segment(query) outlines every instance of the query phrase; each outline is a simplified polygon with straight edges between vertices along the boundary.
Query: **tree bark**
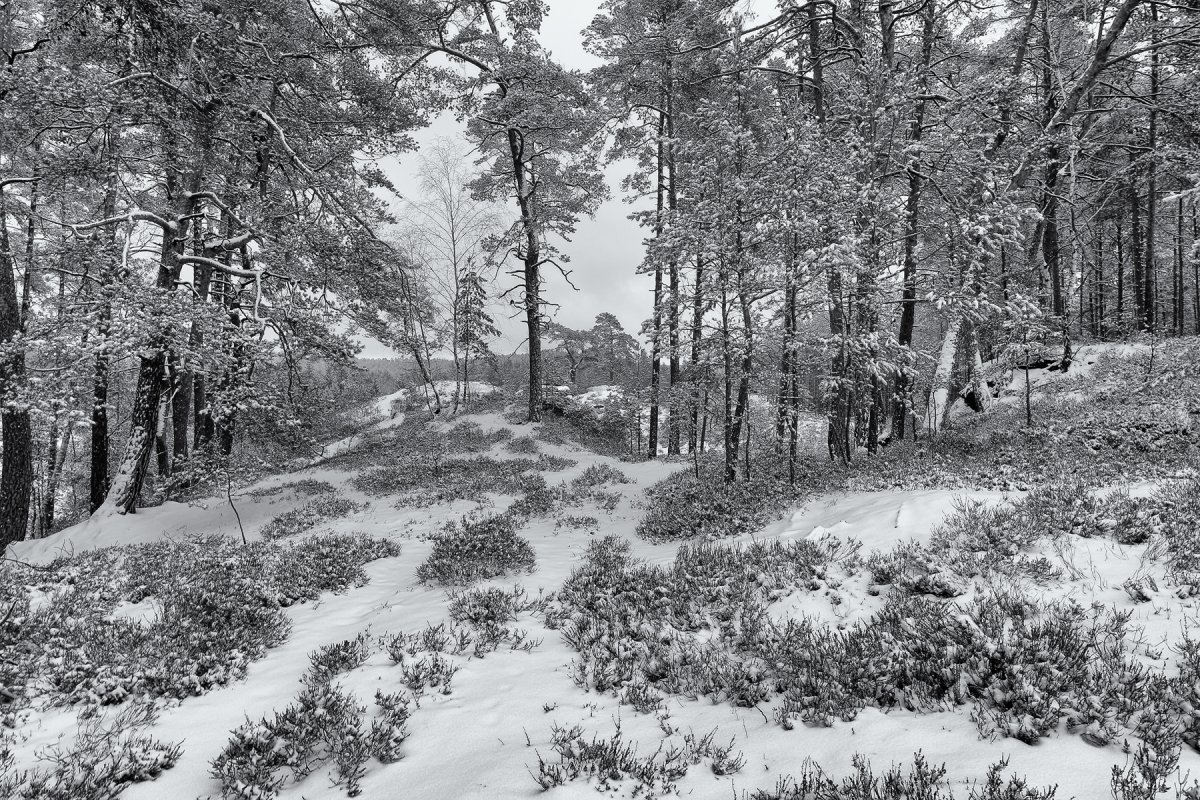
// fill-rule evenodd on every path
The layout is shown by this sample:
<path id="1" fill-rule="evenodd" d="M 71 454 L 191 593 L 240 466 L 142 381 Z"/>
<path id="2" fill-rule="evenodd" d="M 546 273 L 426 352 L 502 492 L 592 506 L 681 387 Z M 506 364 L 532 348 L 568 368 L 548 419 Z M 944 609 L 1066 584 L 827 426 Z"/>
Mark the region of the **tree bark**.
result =
<path id="1" fill-rule="evenodd" d="M 25 362 L 22 348 L 0 366 L 0 438 L 3 447 L 0 457 L 0 555 L 8 544 L 24 539 L 27 531 L 33 484 L 33 455 L 32 428 L 28 409 L 15 396 L 24 381 Z M 16 262 L 13 256 L 7 226 L 8 210 L 3 188 L 0 186 L 0 343 L 10 342 L 22 332 L 24 322 L 21 316 L 15 277 Z M 36 180 L 32 189 L 30 214 L 36 212 Z M 25 264 L 27 272 L 33 264 Z"/>
<path id="2" fill-rule="evenodd" d="M 663 274 L 661 261 L 655 257 L 654 264 L 653 312 L 652 318 L 651 347 L 650 401 L 648 439 L 648 456 L 651 460 L 657 457 L 658 451 L 660 404 L 661 369 L 662 307 Z M 663 219 L 665 204 L 665 162 L 663 137 L 665 130 L 665 115 L 660 115 L 657 128 L 658 138 L 656 156 L 656 218 L 655 231 L 656 237 L 661 237 L 664 228 Z"/>

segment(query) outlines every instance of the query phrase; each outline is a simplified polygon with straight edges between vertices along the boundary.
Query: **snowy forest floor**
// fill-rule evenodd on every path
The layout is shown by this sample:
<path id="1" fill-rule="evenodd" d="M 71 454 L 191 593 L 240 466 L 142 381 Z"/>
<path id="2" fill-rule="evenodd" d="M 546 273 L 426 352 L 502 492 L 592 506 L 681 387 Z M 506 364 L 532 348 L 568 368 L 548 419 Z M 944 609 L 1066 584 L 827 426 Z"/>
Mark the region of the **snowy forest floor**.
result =
<path id="1" fill-rule="evenodd" d="M 700 798 L 1035 798 L 1035 787 L 1058 787 L 1058 798 L 1183 796 L 1200 771 L 1200 486 L 1185 458 L 1155 456 L 1160 427 L 1180 424 L 1195 437 L 1185 390 L 1182 421 L 1150 420 L 1151 447 L 1137 463 L 1159 466 L 1120 480 L 1131 449 L 1105 434 L 1107 414 L 1143 431 L 1105 384 L 1126 382 L 1135 352 L 1087 363 L 1069 380 L 1040 376 L 1037 413 L 1092 421 L 1080 436 L 1051 424 L 1000 473 L 942 446 L 937 469 L 905 474 L 912 455 L 795 499 L 770 522 L 711 542 L 639 536 L 650 508 L 692 468 L 687 461 L 623 462 L 576 446 L 556 426 L 515 425 L 498 411 L 448 421 L 389 414 L 386 400 L 364 433 L 331 446 L 309 466 L 197 504 L 170 503 L 13 547 L 0 576 L 0 703 L 0 796 L 32 798 L 491 798 L 679 795 Z M 1112 468 L 1047 479 L 1020 454 L 1074 440 Z M 1016 376 L 999 414 L 1024 414 Z M 985 438 L 964 422 L 958 442 Z"/>

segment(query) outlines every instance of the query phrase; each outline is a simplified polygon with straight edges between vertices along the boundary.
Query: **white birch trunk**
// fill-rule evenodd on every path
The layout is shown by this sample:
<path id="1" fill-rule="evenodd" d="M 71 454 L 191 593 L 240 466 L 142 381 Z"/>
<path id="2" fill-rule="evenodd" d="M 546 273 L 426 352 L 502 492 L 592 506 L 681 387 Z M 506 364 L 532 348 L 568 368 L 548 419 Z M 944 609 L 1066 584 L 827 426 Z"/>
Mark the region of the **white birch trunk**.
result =
<path id="1" fill-rule="evenodd" d="M 959 335 L 963 321 L 961 317 L 954 317 L 950 323 L 945 336 L 934 376 L 929 401 L 923 421 L 923 427 L 931 435 L 945 427 L 951 402 L 950 391 Z"/>

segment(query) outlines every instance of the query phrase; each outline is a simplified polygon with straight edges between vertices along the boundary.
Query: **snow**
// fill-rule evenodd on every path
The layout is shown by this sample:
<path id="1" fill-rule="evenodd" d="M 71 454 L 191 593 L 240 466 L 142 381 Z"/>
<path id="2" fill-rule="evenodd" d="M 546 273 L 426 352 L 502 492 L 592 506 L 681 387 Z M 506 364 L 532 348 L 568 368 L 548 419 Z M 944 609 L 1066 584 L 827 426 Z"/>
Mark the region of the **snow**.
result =
<path id="1" fill-rule="evenodd" d="M 592 387 L 581 393 L 573 396 L 573 399 L 582 404 L 597 406 L 601 405 L 614 398 L 618 398 L 622 395 L 623 391 L 621 387 L 616 385 L 598 385 Z"/>
<path id="2" fill-rule="evenodd" d="M 410 721 L 402 760 L 389 766 L 371 762 L 362 784 L 365 798 L 408 796 L 432 800 L 467 798 L 592 798 L 595 785 L 578 781 L 543 793 L 530 777 L 539 753 L 551 760 L 550 727 L 582 724 L 587 736 L 611 734 L 619 723 L 625 740 L 639 742 L 639 753 L 652 754 L 665 735 L 656 718 L 620 705 L 614 697 L 580 691 L 571 678 L 572 651 L 559 635 L 528 615 L 517 623 L 543 642 L 531 652 L 500 650 L 482 659 L 459 657 L 451 694 L 426 693 Z M 1060 785 L 1060 797 L 1108 797 L 1110 769 L 1128 759 L 1117 745 L 1097 748 L 1066 732 L 1032 747 L 1013 740 L 981 741 L 966 708 L 926 715 L 866 708 L 855 721 L 824 729 L 783 729 L 763 711 L 670 696 L 666 700 L 670 724 L 680 732 L 717 730 L 717 742 L 733 740 L 748 762 L 740 773 L 719 777 L 699 764 L 679 783 L 680 796 L 721 800 L 772 786 L 781 775 L 798 772 L 807 756 L 835 775 L 849 774 L 851 755 L 862 752 L 878 768 L 909 762 L 918 749 L 934 764 L 945 762 L 954 781 L 978 780 L 1001 755 L 1011 758 L 1009 774 L 1026 775 L 1033 785 Z M 367 586 L 287 609 L 293 628 L 288 640 L 251 665 L 244 681 L 164 709 L 150 732 L 164 741 L 183 741 L 181 761 L 154 781 L 128 787 L 123 800 L 150 800 L 215 795 L 220 789 L 209 775 L 209 764 L 239 724 L 283 708 L 292 700 L 313 650 L 367 631 L 374 635 L 414 631 L 447 619 L 448 592 L 418 583 L 414 572 L 433 547 L 427 535 L 466 511 L 469 503 L 412 510 L 377 501 L 344 523 L 356 530 L 403 540 L 402 555 L 369 563 Z M 1005 502 L 1002 492 L 924 491 L 844 492 L 813 499 L 781 520 L 739 541 L 816 539 L 831 536 L 860 542 L 864 552 L 910 541 L 927 544 L 936 525 L 962 501 Z M 1147 570 L 1144 546 L 1121 547 L 1105 540 L 1073 537 L 1065 548 L 1047 554 L 1074 568 L 1052 594 L 1133 609 L 1150 647 L 1176 635 L 1184 615 L 1196 613 L 1170 597 L 1135 605 L 1120 586 L 1127 577 Z M 202 505 L 174 503 L 13 546 L 13 557 L 35 562 L 93 547 L 240 532 L 228 502 L 218 497 Z M 546 477 L 551 484 L 571 479 L 596 463 L 619 468 L 632 483 L 608 487 L 624 495 L 615 512 L 602 517 L 601 530 L 630 540 L 634 556 L 659 565 L 673 560 L 678 547 L 649 543 L 634 536 L 643 490 L 683 466 L 658 462 L 624 463 L 573 448 L 542 443 L 542 451 L 575 459 L 578 465 Z M 531 595 L 563 584 L 593 536 L 557 526 L 554 519 L 540 517 L 521 530 L 537 552 L 537 570 L 532 575 L 490 582 L 505 587 L 520 583 Z M 833 573 L 837 587 L 782 598 L 769 609 L 776 620 L 810 615 L 837 625 L 872 614 L 882 601 L 871 594 L 866 576 Z M 398 690 L 400 671 L 380 655 L 335 680 L 368 706 L 375 689 Z M 238 495 L 234 501 L 250 536 L 271 519 L 306 499 L 283 492 Z M 31 736 L 17 755 L 24 756 L 66 734 L 74 723 L 74 714 L 51 710 L 37 713 L 21 733 Z M 345 797 L 344 789 L 331 787 L 328 770 L 320 769 L 302 783 L 284 788 L 282 798 L 320 800 Z M 341 496 L 361 498 L 348 484 L 352 473 L 311 467 L 301 473 L 270 478 L 255 488 L 277 487 L 300 478 L 330 481 Z M 154 599 L 120 607 L 118 616 L 139 621 L 155 613 Z M 485 428 L 508 427 L 521 436 L 532 427 L 509 425 L 499 413 L 471 417 Z M 1200 756 L 1185 747 L 1180 767 L 1200 774 Z M 380 399 L 375 410 L 391 408 L 399 393 Z M 355 446 L 348 438 L 332 449 L 338 453 Z M 371 427 L 400 424 L 391 416 Z M 598 396 L 611 387 L 594 387 L 588 394 Z"/>
<path id="3" fill-rule="evenodd" d="M 1094 343 L 1080 346 L 1074 350 L 1071 364 L 1066 373 L 1058 369 L 1038 368 L 1029 370 L 1029 381 L 1035 393 L 1043 392 L 1056 384 L 1073 381 L 1081 383 L 1093 375 L 1095 365 L 1103 359 L 1126 359 L 1148 356 L 1150 349 L 1149 345 L 1137 343 L 1112 342 L 1108 343 Z M 1024 398 L 1026 374 L 1023 368 L 1010 369 L 1006 384 L 1007 391 L 1020 398 Z M 1075 399 L 1085 399 L 1086 395 L 1081 391 L 1076 394 Z M 1046 354 L 1055 359 L 1061 356 L 1060 352 Z M 1000 398 L 1011 402 L 1012 398 Z"/>
<path id="4" fill-rule="evenodd" d="M 908 491 L 849 492 L 824 496 L 795 511 L 786 519 L 767 527 L 752 538 L 803 539 L 815 540 L 827 535 L 851 539 L 861 543 L 864 551 L 889 549 L 897 543 L 911 541 L 926 545 L 935 524 L 965 501 L 1001 502 L 1009 495 L 993 491 L 932 490 Z"/>

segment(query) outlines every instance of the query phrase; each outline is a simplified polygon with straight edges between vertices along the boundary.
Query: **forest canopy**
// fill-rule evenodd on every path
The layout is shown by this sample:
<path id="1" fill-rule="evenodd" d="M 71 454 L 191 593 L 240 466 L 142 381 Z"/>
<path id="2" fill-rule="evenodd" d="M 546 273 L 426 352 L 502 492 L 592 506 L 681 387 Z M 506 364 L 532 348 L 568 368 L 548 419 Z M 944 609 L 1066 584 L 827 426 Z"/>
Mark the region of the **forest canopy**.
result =
<path id="1" fill-rule="evenodd" d="M 947 426 L 959 398 L 981 412 L 991 402 L 983 362 L 1068 366 L 1079 341 L 1200 334 L 1200 255 L 1197 216 L 1200 5 L 1149 0 L 1025 0 L 996 6 L 946 0 L 784 0 L 751 16 L 732 0 L 606 0 L 582 39 L 601 65 L 585 73 L 552 58 L 539 30 L 549 8 L 536 0 L 270 0 L 9 0 L 0 13 L 0 544 L 49 533 L 91 514 L 118 514 L 294 456 L 287 446 L 309 439 L 363 333 L 408 357 L 435 410 L 457 411 L 477 377 L 522 384 L 524 418 L 535 423 L 552 404 L 547 382 L 631 383 L 639 452 L 644 407 L 649 457 L 697 454 L 719 437 L 726 482 L 749 475 L 752 400 L 768 398 L 777 461 L 795 468 L 800 412 L 817 409 L 826 421 L 829 457 L 844 464 L 900 439 Z M 583 332 L 559 324 L 545 279 L 568 269 L 574 227 L 612 194 L 640 200 L 646 257 L 636 268 L 654 280 L 643 331 L 627 332 L 611 313 Z M 414 186 L 393 187 L 378 162 L 416 147 L 413 133 L 446 112 L 462 121 L 464 142 L 425 152 Z M 500 307 L 521 315 L 527 357 L 519 377 L 491 352 Z M 434 365 L 452 362 L 454 387 L 443 400 Z M 614 163 L 631 168 L 619 187 L 608 185 Z M 420 201 L 394 203 L 397 190 Z"/>

